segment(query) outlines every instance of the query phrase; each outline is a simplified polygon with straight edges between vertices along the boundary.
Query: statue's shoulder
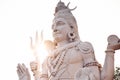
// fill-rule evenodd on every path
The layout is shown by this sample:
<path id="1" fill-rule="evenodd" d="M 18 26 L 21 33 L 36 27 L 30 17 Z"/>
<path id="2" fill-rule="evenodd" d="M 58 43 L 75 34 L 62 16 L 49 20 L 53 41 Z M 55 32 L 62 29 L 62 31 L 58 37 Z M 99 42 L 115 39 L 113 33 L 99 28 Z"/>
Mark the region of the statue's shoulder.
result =
<path id="1" fill-rule="evenodd" d="M 94 51 L 92 44 L 89 42 L 79 42 L 79 45 L 78 43 L 77 47 L 81 52 L 86 54 L 91 53 L 95 52 Z"/>

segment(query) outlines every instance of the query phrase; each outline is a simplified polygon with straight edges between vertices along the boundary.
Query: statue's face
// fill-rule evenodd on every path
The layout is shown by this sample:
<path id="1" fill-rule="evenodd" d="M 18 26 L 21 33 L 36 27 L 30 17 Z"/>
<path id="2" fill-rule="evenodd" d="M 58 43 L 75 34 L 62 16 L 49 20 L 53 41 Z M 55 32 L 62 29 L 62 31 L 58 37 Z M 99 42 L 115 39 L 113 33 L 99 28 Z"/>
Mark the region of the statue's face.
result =
<path id="1" fill-rule="evenodd" d="M 69 25 L 65 19 L 63 18 L 58 18 L 54 20 L 53 23 L 52 29 L 53 31 L 53 37 L 56 42 L 66 41 L 65 40 L 67 41 L 68 39 L 68 35 L 67 37 L 68 33 L 69 31 L 70 33 L 71 29 Z"/>

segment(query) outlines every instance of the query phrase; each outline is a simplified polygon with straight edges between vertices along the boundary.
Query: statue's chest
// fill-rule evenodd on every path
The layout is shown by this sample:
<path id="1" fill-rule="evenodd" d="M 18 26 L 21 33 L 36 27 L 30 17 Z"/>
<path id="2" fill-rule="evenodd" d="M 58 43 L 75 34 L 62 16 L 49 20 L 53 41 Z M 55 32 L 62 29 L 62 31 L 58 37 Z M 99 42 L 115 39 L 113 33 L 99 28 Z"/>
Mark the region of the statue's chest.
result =
<path id="1" fill-rule="evenodd" d="M 64 61 L 72 64 L 72 63 L 75 64 L 73 63 L 78 63 L 79 62 L 80 63 L 81 62 L 83 58 L 82 57 L 82 53 L 78 50 L 77 50 L 74 48 L 70 49 L 68 49 L 66 53 L 66 55 Z"/>

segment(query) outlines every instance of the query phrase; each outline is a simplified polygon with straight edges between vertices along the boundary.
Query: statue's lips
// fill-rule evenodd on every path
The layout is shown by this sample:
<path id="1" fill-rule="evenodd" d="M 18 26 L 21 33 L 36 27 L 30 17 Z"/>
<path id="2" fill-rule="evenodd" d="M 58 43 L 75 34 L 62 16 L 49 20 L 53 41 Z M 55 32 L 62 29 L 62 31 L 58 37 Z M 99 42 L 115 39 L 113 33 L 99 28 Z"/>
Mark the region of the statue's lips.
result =
<path id="1" fill-rule="evenodd" d="M 54 32 L 53 35 L 54 36 L 61 34 L 59 31 L 58 32 Z"/>

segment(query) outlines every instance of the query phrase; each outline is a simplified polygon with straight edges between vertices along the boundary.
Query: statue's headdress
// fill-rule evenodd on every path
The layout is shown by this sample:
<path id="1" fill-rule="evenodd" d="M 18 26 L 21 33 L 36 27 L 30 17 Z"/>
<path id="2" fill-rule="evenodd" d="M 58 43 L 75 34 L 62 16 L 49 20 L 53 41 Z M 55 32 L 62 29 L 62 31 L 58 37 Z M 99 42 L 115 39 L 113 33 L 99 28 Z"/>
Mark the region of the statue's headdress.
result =
<path id="1" fill-rule="evenodd" d="M 64 3 L 65 2 L 63 2 L 60 0 L 58 3 L 56 8 L 55 9 L 55 13 L 56 13 L 61 10 L 68 9 L 71 11 L 75 10 L 77 7 L 73 8 L 74 9 L 69 9 L 69 7 L 70 1 L 67 5 L 66 7 Z"/>
<path id="2" fill-rule="evenodd" d="M 74 28 L 75 29 L 73 29 L 76 34 L 78 35 L 78 30 L 77 23 L 72 13 L 70 12 L 76 9 L 76 7 L 72 9 L 69 9 L 69 7 L 70 1 L 67 5 L 67 6 L 64 4 L 65 3 L 60 0 L 57 5 L 55 9 L 55 11 L 54 16 L 55 16 L 54 20 L 58 18 L 63 18 L 67 21 L 70 26 Z"/>
<path id="3" fill-rule="evenodd" d="M 69 25 L 75 27 L 73 28 L 78 29 L 76 20 L 75 19 L 72 13 L 70 12 L 75 9 L 76 9 L 76 7 L 73 9 L 69 9 L 69 7 L 70 1 L 67 5 L 66 7 L 65 5 L 62 1 L 61 3 L 61 0 L 58 2 L 56 9 L 55 7 L 55 13 L 54 14 L 55 18 L 54 19 L 60 18 L 64 18 L 69 24 Z"/>

